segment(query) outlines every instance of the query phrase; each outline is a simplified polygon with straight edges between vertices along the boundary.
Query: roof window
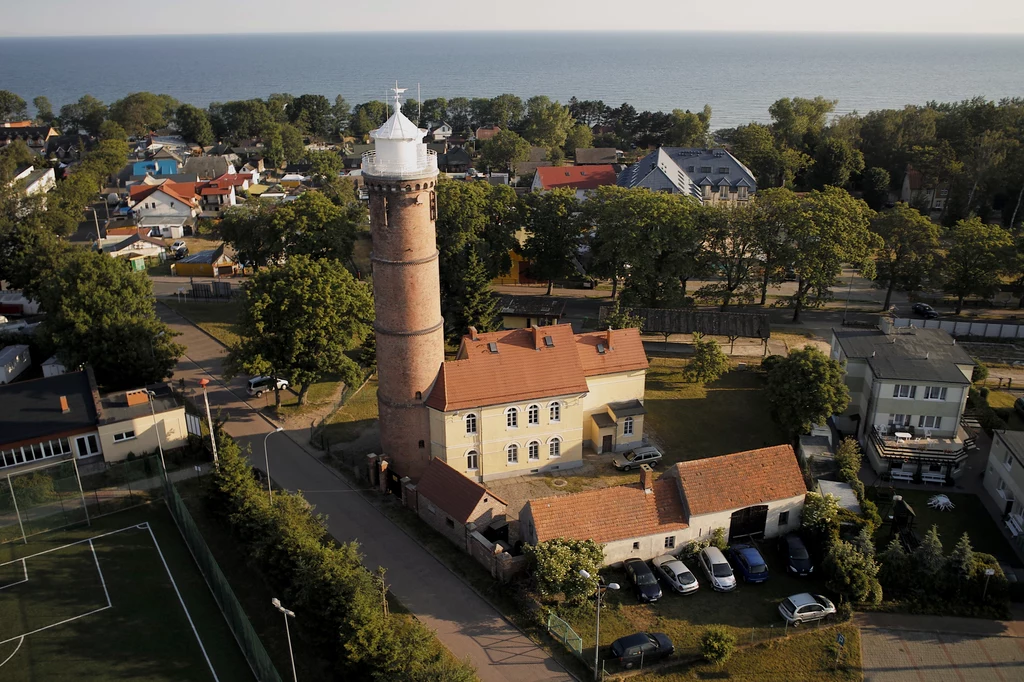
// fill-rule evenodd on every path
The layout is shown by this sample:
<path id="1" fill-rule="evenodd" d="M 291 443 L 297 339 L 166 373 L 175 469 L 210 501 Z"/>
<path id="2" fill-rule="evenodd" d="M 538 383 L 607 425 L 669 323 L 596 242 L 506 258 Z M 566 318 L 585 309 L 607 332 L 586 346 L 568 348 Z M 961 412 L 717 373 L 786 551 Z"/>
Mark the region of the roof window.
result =
<path id="1" fill-rule="evenodd" d="M 549 347 L 553 347 L 554 345 L 553 337 L 549 335 L 548 336 L 544 336 L 544 342 L 545 346 Z"/>
<path id="2" fill-rule="evenodd" d="M 597 351 L 600 355 L 605 353 L 605 348 L 603 344 L 599 343 L 597 345 Z"/>
<path id="3" fill-rule="evenodd" d="M 498 348 L 496 342 L 489 342 L 488 344 L 488 348 L 490 352 L 490 353 L 497 354 L 498 352 Z"/>

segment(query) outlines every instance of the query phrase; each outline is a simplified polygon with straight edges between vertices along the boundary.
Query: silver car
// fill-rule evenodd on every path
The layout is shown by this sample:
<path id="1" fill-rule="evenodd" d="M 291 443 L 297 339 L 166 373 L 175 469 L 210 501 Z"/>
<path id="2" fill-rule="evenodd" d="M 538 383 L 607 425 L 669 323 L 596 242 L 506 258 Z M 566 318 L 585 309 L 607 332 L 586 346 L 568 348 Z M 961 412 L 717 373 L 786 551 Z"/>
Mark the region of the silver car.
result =
<path id="1" fill-rule="evenodd" d="M 795 626 L 803 623 L 821 620 L 836 613 L 836 608 L 832 601 L 821 595 L 813 595 L 809 593 L 803 593 L 789 596 L 781 602 L 778 608 L 781 615 L 787 622 Z"/>
<path id="2" fill-rule="evenodd" d="M 662 454 L 655 446 L 641 446 L 617 456 L 612 461 L 615 468 L 624 471 L 629 471 L 634 468 L 638 468 L 643 464 L 647 464 L 652 466 L 662 459 Z"/>
<path id="3" fill-rule="evenodd" d="M 656 572 L 670 588 L 678 593 L 685 594 L 694 592 L 700 587 L 697 579 L 684 563 L 672 555 L 663 555 L 655 558 L 652 562 Z"/>

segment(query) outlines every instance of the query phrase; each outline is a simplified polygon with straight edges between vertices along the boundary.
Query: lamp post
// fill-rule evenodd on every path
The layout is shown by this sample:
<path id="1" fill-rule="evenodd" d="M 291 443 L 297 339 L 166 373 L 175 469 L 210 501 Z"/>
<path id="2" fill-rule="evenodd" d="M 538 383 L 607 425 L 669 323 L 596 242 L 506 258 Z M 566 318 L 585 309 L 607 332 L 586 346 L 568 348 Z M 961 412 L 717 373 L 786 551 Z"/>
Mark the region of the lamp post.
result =
<path id="1" fill-rule="evenodd" d="M 147 396 L 150 407 L 153 420 L 153 424 L 158 443 L 158 447 L 162 469 L 165 480 L 167 479 L 167 474 L 162 445 L 162 440 L 160 436 L 160 429 L 157 421 L 155 412 L 154 399 L 156 396 L 155 392 L 147 389 Z"/>
<path id="2" fill-rule="evenodd" d="M 283 607 L 279 599 L 275 597 L 272 600 L 272 605 L 283 614 L 285 620 L 286 634 L 288 640 L 289 652 L 293 674 L 293 681 L 297 682 L 297 675 L 296 671 L 288 621 L 289 616 L 290 617 L 294 618 L 296 614 L 294 612 Z"/>
<path id="3" fill-rule="evenodd" d="M 215 467 L 219 469 L 219 464 L 217 452 L 215 435 L 209 404 L 207 390 L 207 386 L 210 382 L 208 378 L 202 378 L 199 382 L 204 394 L 204 401 L 207 415 L 210 434 L 213 458 Z"/>
<path id="4" fill-rule="evenodd" d="M 985 599 L 987 594 L 987 590 L 989 583 L 990 578 L 995 574 L 995 569 L 989 568 L 984 570 L 984 574 L 986 577 L 985 585 L 983 591 L 983 602 Z"/>
<path id="5" fill-rule="evenodd" d="M 596 593 L 596 616 L 595 639 L 594 672 L 594 681 L 598 680 L 599 676 L 600 622 L 600 616 L 602 596 L 603 592 L 609 589 L 614 590 L 621 589 L 617 583 L 613 582 L 606 585 L 602 585 L 603 579 L 598 575 L 598 583 Z M 591 575 L 588 571 L 581 569 L 578 574 L 585 579 L 590 579 Z"/>
<path id="6" fill-rule="evenodd" d="M 267 479 L 268 494 L 271 505 L 273 501 L 272 494 L 272 488 L 269 467 L 269 457 L 267 447 L 267 442 L 269 436 L 283 431 L 283 427 L 278 427 L 273 431 L 267 433 L 264 439 L 265 465 L 265 468 Z"/>

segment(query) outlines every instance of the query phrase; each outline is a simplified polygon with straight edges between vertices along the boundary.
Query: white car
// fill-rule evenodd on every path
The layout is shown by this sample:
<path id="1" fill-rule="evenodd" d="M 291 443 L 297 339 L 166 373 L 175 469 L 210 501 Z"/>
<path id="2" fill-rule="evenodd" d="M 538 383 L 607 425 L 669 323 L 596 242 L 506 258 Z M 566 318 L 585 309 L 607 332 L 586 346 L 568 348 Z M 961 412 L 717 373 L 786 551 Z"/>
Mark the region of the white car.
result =
<path id="1" fill-rule="evenodd" d="M 789 623 L 795 626 L 801 623 L 821 620 L 836 613 L 836 608 L 832 601 L 821 595 L 813 595 L 809 593 L 803 593 L 789 596 L 781 602 L 778 609 L 783 618 Z"/>
<path id="2" fill-rule="evenodd" d="M 661 555 L 651 561 L 657 573 L 670 588 L 679 593 L 684 594 L 692 593 L 700 587 L 696 578 L 683 562 L 671 555 Z"/>
<path id="3" fill-rule="evenodd" d="M 259 397 L 268 391 L 274 390 L 274 378 L 267 376 L 258 376 L 251 378 L 248 382 L 247 392 L 250 396 Z M 276 389 L 283 390 L 289 388 L 289 383 L 287 380 L 278 378 L 276 384 Z"/>
<path id="4" fill-rule="evenodd" d="M 182 240 L 176 240 L 171 246 L 172 251 L 177 251 L 183 248 L 186 248 L 187 244 Z"/>
<path id="5" fill-rule="evenodd" d="M 737 582 L 731 566 L 724 555 L 718 548 L 712 546 L 702 549 L 698 556 L 698 560 L 709 580 L 713 589 L 717 591 L 731 591 L 737 588 Z"/>

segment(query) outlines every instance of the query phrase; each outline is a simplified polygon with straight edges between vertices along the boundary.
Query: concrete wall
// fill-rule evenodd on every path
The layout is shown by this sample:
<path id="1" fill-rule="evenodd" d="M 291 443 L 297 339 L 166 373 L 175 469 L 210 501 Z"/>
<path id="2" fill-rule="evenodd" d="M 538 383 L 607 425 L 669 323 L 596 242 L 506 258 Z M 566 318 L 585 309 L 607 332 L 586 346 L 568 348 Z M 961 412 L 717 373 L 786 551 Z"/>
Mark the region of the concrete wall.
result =
<path id="1" fill-rule="evenodd" d="M 154 428 L 153 416 L 147 414 L 130 420 L 102 425 L 98 429 L 103 454 L 105 462 L 114 462 L 124 460 L 131 451 L 137 455 L 158 451 L 157 432 Z M 182 447 L 187 444 L 187 432 L 184 407 L 155 415 L 164 451 Z M 114 435 L 134 430 L 135 438 L 114 442 Z"/>
<path id="2" fill-rule="evenodd" d="M 1013 513 L 1024 514 L 1024 453 L 1013 453 L 1006 445 L 999 432 L 994 433 L 983 482 L 984 489 L 992 498 L 1000 510 L 1005 510 L 1008 501 L 1013 500 Z M 1000 482 L 1004 488 L 1000 491 Z"/>

